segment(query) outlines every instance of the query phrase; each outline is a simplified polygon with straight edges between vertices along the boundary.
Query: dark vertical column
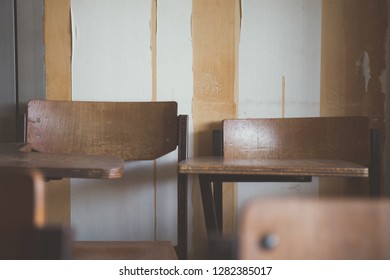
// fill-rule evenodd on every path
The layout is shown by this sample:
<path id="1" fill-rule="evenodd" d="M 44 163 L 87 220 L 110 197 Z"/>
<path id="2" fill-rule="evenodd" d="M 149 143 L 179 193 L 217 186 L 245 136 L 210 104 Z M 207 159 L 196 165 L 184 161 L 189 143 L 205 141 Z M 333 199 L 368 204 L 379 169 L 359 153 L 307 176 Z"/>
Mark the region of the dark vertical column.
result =
<path id="1" fill-rule="evenodd" d="M 17 28 L 16 32 L 17 36 L 17 43 L 16 47 L 17 51 L 17 82 L 18 87 L 17 104 L 17 116 L 18 140 L 23 141 L 21 135 L 23 131 L 23 115 L 26 111 L 26 105 L 29 99 L 45 99 L 45 76 L 44 53 L 43 27 L 44 5 L 44 0 L 32 0 L 28 1 L 20 0 L 15 0 L 15 4 L 17 24 Z"/>
<path id="2" fill-rule="evenodd" d="M 15 33 L 14 10 L 14 0 L 0 0 L 0 39 L 1 37 L 0 46 L 0 142 L 12 142 L 16 141 L 16 128 L 15 124 L 16 108 L 16 68 L 15 63 L 16 59 L 15 46 Z"/>

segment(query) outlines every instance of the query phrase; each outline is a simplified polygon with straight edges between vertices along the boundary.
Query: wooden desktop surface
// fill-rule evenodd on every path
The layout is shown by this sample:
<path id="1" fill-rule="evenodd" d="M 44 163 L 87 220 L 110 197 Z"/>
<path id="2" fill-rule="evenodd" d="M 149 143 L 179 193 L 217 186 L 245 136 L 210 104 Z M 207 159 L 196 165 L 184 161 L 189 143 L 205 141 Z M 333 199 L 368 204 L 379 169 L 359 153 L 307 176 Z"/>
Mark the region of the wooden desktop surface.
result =
<path id="1" fill-rule="evenodd" d="M 41 171 L 45 177 L 50 179 L 61 178 L 97 178 L 106 179 L 121 178 L 123 171 L 124 161 L 121 159 L 112 157 L 84 155 L 70 154 L 40 153 L 32 151 L 29 144 L 15 143 L 8 144 L 0 144 L 0 168 L 18 169 L 22 170 L 29 169 L 37 169 Z"/>
<path id="2" fill-rule="evenodd" d="M 193 157 L 180 162 L 178 168 L 178 173 L 195 174 L 232 175 L 264 175 L 287 176 L 330 176 L 353 177 L 368 177 L 368 167 L 348 161 L 340 160 L 316 159 L 236 159 L 220 157 Z"/>

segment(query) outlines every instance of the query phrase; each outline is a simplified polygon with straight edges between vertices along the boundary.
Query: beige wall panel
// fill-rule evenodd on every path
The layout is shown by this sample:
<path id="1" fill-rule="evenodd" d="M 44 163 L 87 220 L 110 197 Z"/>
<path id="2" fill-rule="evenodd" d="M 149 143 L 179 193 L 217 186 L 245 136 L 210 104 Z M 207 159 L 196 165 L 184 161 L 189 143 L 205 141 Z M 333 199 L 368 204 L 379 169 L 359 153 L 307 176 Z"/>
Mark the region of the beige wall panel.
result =
<path id="1" fill-rule="evenodd" d="M 388 24 L 388 0 L 375 0 L 371 1 L 359 0 L 323 0 L 322 48 L 321 83 L 321 116 L 348 115 L 366 115 L 378 120 L 376 126 L 380 127 L 383 137 L 385 87 L 383 77 L 386 67 L 386 32 Z M 324 180 L 321 181 L 320 190 L 321 195 L 349 192 L 355 194 L 367 194 L 367 183 L 356 185 L 356 181 L 347 184 L 351 187 L 337 190 L 336 185 L 344 185 L 342 181 L 332 179 L 331 185 Z"/>
<path id="2" fill-rule="evenodd" d="M 45 0 L 44 31 L 45 54 L 46 74 L 46 98 L 53 100 L 71 100 L 72 95 L 71 90 L 71 45 L 70 0 L 65 0 L 55 1 Z"/>
<path id="3" fill-rule="evenodd" d="M 194 155 L 201 156 L 212 154 L 211 146 L 212 134 L 212 129 L 220 127 L 221 121 L 226 118 L 232 118 L 236 116 L 236 105 L 235 101 L 238 41 L 238 34 L 240 14 L 240 1 L 234 0 L 223 1 L 215 0 L 193 0 L 192 15 L 193 56 L 194 86 L 193 109 L 194 131 Z M 202 257 L 205 241 L 205 232 L 198 186 L 196 184 L 193 189 L 193 225 L 194 231 L 193 235 L 194 253 L 195 258 Z M 225 193 L 224 202 L 233 206 L 233 191 Z M 234 211 L 224 217 L 234 217 Z"/>
<path id="4" fill-rule="evenodd" d="M 71 100 L 72 95 L 71 90 L 71 43 L 70 0 L 62 0 L 58 1 L 44 0 L 44 38 L 45 54 L 46 76 L 46 99 L 57 100 Z M 65 179 L 58 181 L 52 181 L 48 182 L 48 189 L 46 203 L 47 210 L 46 219 L 48 223 L 55 224 L 70 224 L 70 181 Z"/>

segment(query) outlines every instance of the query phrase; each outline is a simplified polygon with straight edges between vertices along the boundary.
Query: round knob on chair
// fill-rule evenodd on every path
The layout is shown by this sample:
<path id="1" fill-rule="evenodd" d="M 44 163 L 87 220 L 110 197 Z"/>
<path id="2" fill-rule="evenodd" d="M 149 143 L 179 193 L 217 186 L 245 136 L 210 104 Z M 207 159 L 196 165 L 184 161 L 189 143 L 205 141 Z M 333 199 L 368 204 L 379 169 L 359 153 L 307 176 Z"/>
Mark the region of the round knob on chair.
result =
<path id="1" fill-rule="evenodd" d="M 265 234 L 261 239 L 260 243 L 262 248 L 266 250 L 271 250 L 275 248 L 278 244 L 279 242 L 279 238 L 277 235 L 273 234 Z"/>

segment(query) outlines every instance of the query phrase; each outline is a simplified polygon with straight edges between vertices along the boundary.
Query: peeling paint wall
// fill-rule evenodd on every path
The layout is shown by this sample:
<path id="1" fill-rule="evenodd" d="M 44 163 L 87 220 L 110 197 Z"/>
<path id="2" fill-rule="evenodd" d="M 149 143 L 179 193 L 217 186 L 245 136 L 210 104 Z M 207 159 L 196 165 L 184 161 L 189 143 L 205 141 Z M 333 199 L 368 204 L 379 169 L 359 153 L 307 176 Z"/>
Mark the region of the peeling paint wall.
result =
<path id="1" fill-rule="evenodd" d="M 385 98 L 385 87 L 383 79 L 386 69 L 386 38 L 388 26 L 388 0 L 379 0 L 367 1 L 361 0 L 323 0 L 323 7 L 321 85 L 321 116 L 348 115 L 364 115 L 369 116 L 374 120 L 373 125 L 381 129 L 382 139 L 384 136 Z M 363 194 L 367 193 L 367 183 L 361 183 L 355 180 L 326 180 L 320 189 L 322 194 L 336 193 L 344 193 Z"/>

